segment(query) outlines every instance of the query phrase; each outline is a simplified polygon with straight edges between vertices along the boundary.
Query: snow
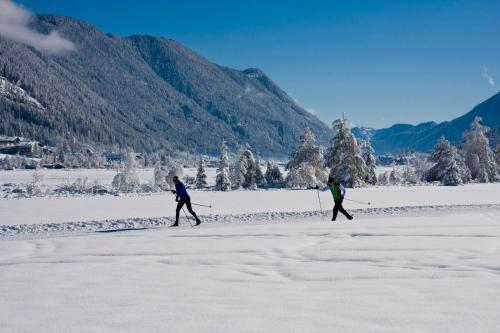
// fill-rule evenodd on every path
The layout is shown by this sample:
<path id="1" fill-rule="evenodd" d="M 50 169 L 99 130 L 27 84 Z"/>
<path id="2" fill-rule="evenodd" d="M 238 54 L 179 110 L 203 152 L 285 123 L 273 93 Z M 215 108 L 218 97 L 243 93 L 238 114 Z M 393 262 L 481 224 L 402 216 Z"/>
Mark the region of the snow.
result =
<path id="1" fill-rule="evenodd" d="M 32 97 L 23 89 L 10 82 L 4 77 L 0 76 L 0 96 L 3 96 L 14 101 L 30 104 L 40 109 L 45 109 L 39 101 Z"/>
<path id="2" fill-rule="evenodd" d="M 0 239 L 0 325 L 2 332 L 247 332 L 498 332 L 500 328 L 500 208 L 431 212 L 384 216 L 362 216 L 355 221 L 325 222 L 310 220 L 271 224 L 205 225 L 197 229 L 185 228 L 86 234 L 74 236 L 31 239 Z"/>
<path id="3" fill-rule="evenodd" d="M 176 203 L 170 191 L 156 195 L 141 195 L 74 197 L 37 197 L 25 199 L 0 199 L 0 225 L 9 225 L 87 221 L 111 219 L 144 218 L 174 216 Z M 449 205 L 479 205 L 500 203 L 500 183 L 489 183 L 487 184 L 471 184 L 455 187 L 433 186 L 416 186 L 412 187 L 392 186 L 368 187 L 347 190 L 346 198 L 370 203 L 372 208 Z M 319 210 L 316 190 L 233 191 L 227 192 L 204 191 L 190 190 L 192 202 L 203 204 L 212 205 L 212 209 L 196 206 L 195 211 L 201 215 L 216 214 L 235 214 L 269 212 L 303 212 Z M 320 192 L 323 209 L 329 214 L 333 204 L 330 192 Z M 346 200 L 344 205 L 347 210 L 353 209 L 368 208 L 367 205 Z"/>
<path id="4" fill-rule="evenodd" d="M 439 186 L 377 186 L 347 190 L 347 199 L 370 202 L 371 206 L 346 200 L 343 205 L 356 217 L 352 222 L 341 217 L 335 222 L 329 221 L 333 204 L 330 192 L 320 192 L 324 216 L 322 220 L 316 190 L 201 191 L 189 190 L 194 203 L 211 204 L 214 208 L 194 207 L 205 223 L 191 229 L 182 216 L 180 228 L 167 228 L 172 223 L 176 204 L 170 192 L 151 195 L 44 197 L 0 200 L 0 332 L 107 332 L 362 332 L 500 332 L 500 182 L 451 187 Z M 83 176 L 109 185 L 117 172 L 112 170 L 45 170 L 45 186 L 54 186 Z M 0 171 L 0 183 L 27 183 L 33 171 Z M 153 179 L 153 169 L 137 170 L 142 183 Z M 207 169 L 209 180 L 213 182 L 216 169 Z M 195 175 L 195 168 L 184 171 L 185 175 Z"/>
<path id="5" fill-rule="evenodd" d="M 92 182 L 96 180 L 105 185 L 111 185 L 112 181 L 118 170 L 114 169 L 62 169 L 58 170 L 48 169 L 42 169 L 43 179 L 40 185 L 47 186 L 54 186 L 66 183 L 72 183 L 79 178 L 87 178 Z M 17 184 L 26 183 L 30 181 L 33 170 L 26 170 L 21 169 L 17 170 L 0 170 L 0 186 L 5 183 L 13 183 Z M 143 168 L 137 169 L 137 173 L 142 184 L 143 183 L 153 182 L 153 168 Z M 210 182 L 214 183 L 216 168 L 206 168 L 206 172 Z M 195 176 L 197 169 L 195 168 L 184 168 L 184 176 Z M 8 157 L 13 155 L 4 155 Z"/>

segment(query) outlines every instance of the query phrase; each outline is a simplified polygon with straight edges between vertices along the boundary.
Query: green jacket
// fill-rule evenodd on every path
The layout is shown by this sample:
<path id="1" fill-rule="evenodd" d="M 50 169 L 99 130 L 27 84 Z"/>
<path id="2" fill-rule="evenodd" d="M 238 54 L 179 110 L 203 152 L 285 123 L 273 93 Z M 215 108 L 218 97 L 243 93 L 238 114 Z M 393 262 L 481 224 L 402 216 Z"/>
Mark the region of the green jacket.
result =
<path id="1" fill-rule="evenodd" d="M 339 183 L 334 183 L 333 185 L 329 185 L 330 190 L 332 194 L 334 200 L 337 200 L 341 198 L 342 196 L 342 192 L 346 191 L 345 190 Z"/>

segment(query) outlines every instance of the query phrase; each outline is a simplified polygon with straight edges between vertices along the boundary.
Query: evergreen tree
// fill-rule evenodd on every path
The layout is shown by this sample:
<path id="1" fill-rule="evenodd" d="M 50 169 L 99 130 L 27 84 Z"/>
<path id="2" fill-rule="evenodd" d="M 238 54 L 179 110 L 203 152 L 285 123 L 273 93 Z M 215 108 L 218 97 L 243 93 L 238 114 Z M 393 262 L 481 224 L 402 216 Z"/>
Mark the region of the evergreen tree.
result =
<path id="1" fill-rule="evenodd" d="M 286 181 L 287 187 L 299 187 L 303 188 L 312 187 L 326 181 L 327 177 L 327 173 L 324 167 L 323 152 L 322 147 L 316 145 L 314 134 L 310 130 L 309 128 L 306 128 L 304 133 L 300 138 L 300 142 L 297 151 L 291 154 L 290 159 L 285 168 L 289 171 Z"/>
<path id="2" fill-rule="evenodd" d="M 401 182 L 401 178 L 400 174 L 393 165 L 393 168 L 390 173 L 389 175 L 388 182 L 393 185 L 399 185 Z"/>
<path id="3" fill-rule="evenodd" d="M 443 185 L 454 186 L 468 182 L 470 179 L 470 174 L 469 170 L 458 153 L 455 147 L 447 140 L 442 136 L 435 145 L 434 153 L 431 155 L 430 160 L 436 163 L 429 171 L 427 177 L 427 181 L 440 181 Z"/>
<path id="4" fill-rule="evenodd" d="M 413 185 L 417 184 L 419 182 L 418 177 L 414 169 L 410 166 L 406 165 L 404 168 L 402 176 L 402 181 L 404 184 Z"/>
<path id="5" fill-rule="evenodd" d="M 231 169 L 231 181 L 233 189 L 240 189 L 243 185 L 245 183 L 245 179 L 248 172 L 248 157 L 249 145 L 245 144 L 239 148 L 236 161 L 234 163 Z"/>
<path id="6" fill-rule="evenodd" d="M 359 140 L 360 147 L 363 159 L 366 165 L 366 169 L 367 173 L 364 180 L 368 184 L 374 185 L 377 183 L 376 168 L 376 160 L 373 147 L 369 141 Z"/>
<path id="7" fill-rule="evenodd" d="M 500 172 L 500 144 L 497 144 L 495 152 L 495 156 L 496 156 L 495 158 L 497 166 L 497 174 L 499 174 Z"/>
<path id="8" fill-rule="evenodd" d="M 311 188 L 318 185 L 318 180 L 315 176 L 315 170 L 313 166 L 307 163 L 302 163 L 302 164 L 289 170 L 285 183 L 288 188 Z"/>
<path id="9" fill-rule="evenodd" d="M 386 172 L 380 174 L 378 178 L 378 183 L 381 185 L 388 185 L 388 182 L 389 174 L 386 170 Z"/>
<path id="10" fill-rule="evenodd" d="M 255 155 L 254 166 L 254 174 L 255 182 L 258 187 L 262 187 L 265 186 L 266 182 L 266 180 L 263 174 L 260 164 L 260 158 L 258 154 Z"/>
<path id="11" fill-rule="evenodd" d="M 264 176 L 268 187 L 274 187 L 272 188 L 280 187 L 283 185 L 284 181 L 283 176 L 280 170 L 278 165 L 273 161 L 268 161 L 265 176 Z"/>
<path id="12" fill-rule="evenodd" d="M 247 149 L 245 149 L 240 157 L 242 161 L 245 161 L 246 168 L 246 172 L 244 176 L 244 181 L 242 185 L 244 189 L 252 189 L 252 190 L 257 188 L 257 179 L 256 177 L 257 173 L 257 169 L 253 153 L 251 151 L 247 144 Z"/>
<path id="13" fill-rule="evenodd" d="M 463 146 L 466 158 L 465 162 L 470 170 L 472 178 L 480 182 L 492 182 L 497 180 L 497 166 L 494 153 L 489 146 L 489 141 L 485 134 L 489 131 L 489 128 L 480 124 L 481 120 L 481 117 L 475 117 L 474 121 L 471 124 L 471 130 L 464 133 L 465 142 Z"/>
<path id="14" fill-rule="evenodd" d="M 225 142 L 223 142 L 221 148 L 221 154 L 218 168 L 216 174 L 216 178 L 215 189 L 219 191 L 229 191 L 231 188 L 231 181 L 229 175 L 229 159 L 227 149 Z"/>
<path id="15" fill-rule="evenodd" d="M 365 180 L 367 173 L 367 168 L 364 160 L 363 159 L 356 139 L 348 127 L 346 118 L 344 116 L 343 119 L 339 119 L 333 122 L 333 129 L 335 130 L 335 134 L 331 141 L 331 145 L 327 149 L 325 156 L 325 166 L 330 168 L 330 176 L 348 187 L 357 187 L 365 185 Z"/>
<path id="16" fill-rule="evenodd" d="M 205 171 L 203 158 L 200 158 L 199 164 L 198 168 L 195 182 L 197 188 L 206 188 L 208 184 L 207 183 L 207 176 Z"/>

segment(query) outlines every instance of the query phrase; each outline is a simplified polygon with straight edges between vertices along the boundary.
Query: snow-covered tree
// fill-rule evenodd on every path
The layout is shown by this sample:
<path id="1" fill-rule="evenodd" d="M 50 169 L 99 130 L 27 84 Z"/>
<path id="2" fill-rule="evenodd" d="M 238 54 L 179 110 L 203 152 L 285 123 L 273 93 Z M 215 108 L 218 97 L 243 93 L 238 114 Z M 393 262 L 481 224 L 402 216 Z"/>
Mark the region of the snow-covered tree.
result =
<path id="1" fill-rule="evenodd" d="M 466 157 L 465 162 L 470 170 L 472 178 L 480 182 L 492 182 L 497 180 L 497 164 L 495 159 L 495 155 L 489 146 L 489 141 L 485 134 L 489 131 L 489 128 L 480 124 L 481 120 L 481 117 L 475 117 L 474 121 L 471 124 L 471 129 L 463 134 L 465 141 L 463 147 Z"/>
<path id="2" fill-rule="evenodd" d="M 253 153 L 252 154 L 251 150 L 248 148 L 243 151 L 243 152 L 240 159 L 245 160 L 246 170 L 246 172 L 244 176 L 244 181 L 242 185 L 244 189 L 251 189 L 253 190 L 257 188 L 256 169 L 256 165 Z"/>
<path id="3" fill-rule="evenodd" d="M 203 158 L 200 158 L 199 164 L 198 168 L 195 182 L 197 188 L 206 188 L 208 184 L 207 181 L 207 176 L 205 171 Z"/>
<path id="4" fill-rule="evenodd" d="M 433 163 L 429 160 L 429 156 L 430 155 L 421 153 L 422 154 L 418 154 L 416 158 L 413 162 L 413 166 L 415 174 L 417 181 L 426 181 L 426 179 L 430 169 L 432 168 L 434 163 Z"/>
<path id="5" fill-rule="evenodd" d="M 495 158 L 497 166 L 497 174 L 500 173 L 500 144 L 497 144 L 495 152 Z"/>
<path id="6" fill-rule="evenodd" d="M 40 184 L 44 177 L 44 176 L 41 169 L 40 168 L 36 168 L 33 172 L 31 176 L 31 180 L 26 186 L 26 191 L 29 196 L 37 196 L 41 194 L 42 194 L 42 192 Z"/>
<path id="7" fill-rule="evenodd" d="M 247 174 L 249 165 L 248 164 L 248 157 L 252 152 L 248 153 L 249 149 L 249 145 L 245 144 L 238 149 L 237 158 L 233 164 L 231 168 L 231 181 L 233 189 L 240 189 L 245 182 L 245 178 Z"/>
<path id="8" fill-rule="evenodd" d="M 393 185 L 399 185 L 401 182 L 401 176 L 398 170 L 394 167 L 393 168 L 389 174 L 388 182 Z"/>
<path id="9" fill-rule="evenodd" d="M 387 171 L 383 173 L 381 173 L 378 177 L 378 183 L 381 185 L 388 185 L 389 183 L 389 172 Z"/>
<path id="10" fill-rule="evenodd" d="M 246 189 L 256 189 L 258 184 L 258 179 L 263 180 L 262 173 L 259 166 L 257 166 L 254 156 L 248 144 L 246 144 L 240 147 L 237 159 L 233 165 L 231 172 L 231 180 L 233 189 L 245 188 Z"/>
<path id="11" fill-rule="evenodd" d="M 266 180 L 263 174 L 260 164 L 260 158 L 258 154 L 255 155 L 254 164 L 254 174 L 255 182 L 258 187 L 262 187 L 265 186 L 266 182 Z"/>
<path id="12" fill-rule="evenodd" d="M 375 170 L 376 170 L 376 159 L 373 148 L 370 141 L 359 140 L 360 147 L 362 156 L 364 161 L 366 165 L 366 175 L 364 180 L 368 184 L 375 185 L 377 182 L 377 178 Z"/>
<path id="13" fill-rule="evenodd" d="M 367 173 L 367 168 L 364 160 L 363 159 L 356 139 L 350 130 L 347 125 L 347 121 L 344 116 L 343 119 L 338 119 L 333 122 L 333 127 L 335 134 L 331 140 L 330 147 L 328 147 L 325 156 L 325 166 L 330 168 L 330 176 L 348 187 L 357 187 L 365 185 L 365 180 Z"/>
<path id="14" fill-rule="evenodd" d="M 175 184 L 173 183 L 173 179 L 176 175 L 179 179 L 182 179 L 183 173 L 183 168 L 179 163 L 175 162 L 170 162 L 167 167 L 168 171 L 166 178 L 167 182 L 170 187 L 171 188 L 175 188 Z"/>
<path id="15" fill-rule="evenodd" d="M 406 165 L 403 170 L 402 177 L 402 181 L 404 184 L 413 185 L 419 183 L 419 178 L 413 167 Z"/>
<path id="16" fill-rule="evenodd" d="M 156 187 L 162 190 L 168 190 L 169 186 L 166 178 L 167 174 L 167 170 L 164 164 L 163 166 L 159 160 L 155 165 L 154 170 L 154 177 L 153 182 Z"/>
<path id="17" fill-rule="evenodd" d="M 134 192 L 138 189 L 140 185 L 139 180 L 137 173 L 136 154 L 132 152 L 126 153 L 124 164 L 121 171 L 116 174 L 113 180 L 112 185 L 115 190 L 119 192 Z"/>
<path id="18" fill-rule="evenodd" d="M 278 164 L 277 164 L 273 161 L 268 161 L 265 176 L 266 183 L 268 187 L 272 187 L 274 188 L 283 186 L 284 182 L 283 176 L 279 168 Z"/>
<path id="19" fill-rule="evenodd" d="M 219 165 L 216 174 L 216 178 L 215 189 L 218 191 L 229 191 L 231 188 L 231 182 L 229 172 L 229 160 L 227 147 L 224 141 L 221 146 L 221 155 L 219 161 Z"/>
<path id="20" fill-rule="evenodd" d="M 327 176 L 327 172 L 324 166 L 323 153 L 322 147 L 316 144 L 314 135 L 309 128 L 306 128 L 304 133 L 300 138 L 300 142 L 297 151 L 291 154 L 290 159 L 285 168 L 289 171 L 286 181 L 287 187 L 299 187 L 304 188 L 311 187 L 326 182 Z"/>
<path id="21" fill-rule="evenodd" d="M 311 165 L 305 162 L 297 167 L 290 168 L 289 172 L 285 181 L 286 187 L 291 188 L 311 188 L 318 185 L 318 180 L 315 175 L 315 168 Z"/>
<path id="22" fill-rule="evenodd" d="M 436 163 L 429 171 L 427 177 L 427 181 L 440 181 L 443 185 L 454 186 L 468 182 L 470 179 L 470 172 L 455 148 L 451 143 L 442 136 L 435 145 L 435 149 L 432 155 L 430 156 L 430 160 Z"/>

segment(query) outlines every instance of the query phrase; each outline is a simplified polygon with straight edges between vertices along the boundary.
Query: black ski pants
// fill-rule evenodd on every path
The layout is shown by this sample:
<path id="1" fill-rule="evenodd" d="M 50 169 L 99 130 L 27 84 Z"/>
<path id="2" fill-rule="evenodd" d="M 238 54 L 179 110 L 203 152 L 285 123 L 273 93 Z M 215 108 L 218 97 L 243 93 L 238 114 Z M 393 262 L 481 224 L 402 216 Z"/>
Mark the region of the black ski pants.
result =
<path id="1" fill-rule="evenodd" d="M 350 218 L 351 217 L 347 211 L 342 206 L 343 199 L 342 197 L 334 201 L 333 215 L 332 220 L 336 220 L 337 215 L 339 211 L 343 214 L 348 218 Z"/>
<path id="2" fill-rule="evenodd" d="M 190 214 L 194 217 L 196 221 L 200 221 L 199 220 L 196 214 L 192 209 L 190 198 L 188 195 L 187 197 L 181 198 L 179 199 L 176 210 L 176 223 L 178 223 L 179 219 L 180 211 L 182 208 L 185 203 Z"/>

